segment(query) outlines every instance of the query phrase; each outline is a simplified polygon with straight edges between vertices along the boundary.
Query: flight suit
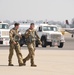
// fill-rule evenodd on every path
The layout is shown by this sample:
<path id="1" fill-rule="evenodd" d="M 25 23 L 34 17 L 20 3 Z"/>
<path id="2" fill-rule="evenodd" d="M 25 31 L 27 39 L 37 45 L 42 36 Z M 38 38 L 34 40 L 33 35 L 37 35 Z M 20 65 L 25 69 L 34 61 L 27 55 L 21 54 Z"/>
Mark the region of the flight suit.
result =
<path id="1" fill-rule="evenodd" d="M 14 48 L 18 59 L 19 66 L 22 66 L 23 65 L 23 58 L 20 50 L 20 45 L 19 45 L 19 42 L 18 42 L 20 38 L 19 38 L 19 33 L 18 30 L 16 30 L 15 28 L 13 28 L 9 31 L 9 37 L 10 37 L 9 56 L 8 59 L 9 59 L 9 64 L 12 64 L 12 56 L 13 56 L 14 50 Z M 14 41 L 18 43 L 14 45 L 13 43 Z M 16 36 L 18 36 L 16 37 Z M 18 38 L 17 37 L 18 37 Z"/>
<path id="2" fill-rule="evenodd" d="M 26 42 L 28 49 L 29 53 L 26 58 L 23 59 L 23 60 L 25 64 L 27 60 L 28 61 L 30 58 L 31 66 L 33 65 L 34 66 L 35 65 L 34 62 L 35 49 L 36 44 L 35 46 L 36 39 L 38 39 L 41 45 L 41 42 L 39 36 L 38 36 L 36 31 L 34 30 L 29 29 L 25 32 L 25 36 L 24 34 L 26 41 Z"/>

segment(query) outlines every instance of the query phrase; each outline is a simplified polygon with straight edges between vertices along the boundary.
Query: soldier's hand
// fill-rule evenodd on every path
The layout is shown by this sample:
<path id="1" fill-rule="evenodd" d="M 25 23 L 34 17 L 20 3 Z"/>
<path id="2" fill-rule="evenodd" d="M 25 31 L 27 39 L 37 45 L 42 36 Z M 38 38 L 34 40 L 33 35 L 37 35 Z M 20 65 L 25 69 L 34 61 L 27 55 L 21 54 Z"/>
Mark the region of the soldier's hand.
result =
<path id="1" fill-rule="evenodd" d="M 18 35 L 20 39 L 21 37 L 22 39 L 22 35 Z"/>
<path id="2" fill-rule="evenodd" d="M 31 30 L 28 31 L 31 32 Z"/>
<path id="3" fill-rule="evenodd" d="M 26 35 L 30 35 L 30 30 L 25 33 Z"/>
<path id="4" fill-rule="evenodd" d="M 16 45 L 17 44 L 14 40 L 13 44 Z"/>
<path id="5" fill-rule="evenodd" d="M 29 30 L 28 32 L 30 35 L 31 30 Z"/>

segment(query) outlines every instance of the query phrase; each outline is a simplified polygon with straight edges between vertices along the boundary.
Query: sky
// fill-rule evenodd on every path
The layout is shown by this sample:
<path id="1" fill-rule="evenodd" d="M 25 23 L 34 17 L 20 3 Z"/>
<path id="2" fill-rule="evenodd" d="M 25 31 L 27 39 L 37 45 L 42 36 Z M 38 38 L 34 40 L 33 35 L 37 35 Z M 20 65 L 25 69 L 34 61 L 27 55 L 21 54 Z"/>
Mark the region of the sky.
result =
<path id="1" fill-rule="evenodd" d="M 36 20 L 34 21 L 39 20 L 50 20 L 59 21 L 63 21 L 67 19 L 68 20 L 72 20 L 73 17 L 74 19 L 74 0 L 0 0 L 0 20 L 12 20 L 10 21 L 17 20 Z"/>

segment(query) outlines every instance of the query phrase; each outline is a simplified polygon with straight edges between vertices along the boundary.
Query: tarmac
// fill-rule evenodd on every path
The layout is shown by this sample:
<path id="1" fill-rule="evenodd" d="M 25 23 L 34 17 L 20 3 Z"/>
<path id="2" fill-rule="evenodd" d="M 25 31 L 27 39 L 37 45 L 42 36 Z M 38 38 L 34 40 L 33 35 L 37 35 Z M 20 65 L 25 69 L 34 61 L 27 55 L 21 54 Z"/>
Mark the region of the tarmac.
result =
<path id="1" fill-rule="evenodd" d="M 18 66 L 18 61 L 15 53 L 14 51 L 13 62 L 14 66 L 8 66 L 8 56 L 9 52 L 8 48 L 10 47 L 0 47 L 0 75 L 74 75 L 74 41 L 73 43 L 74 39 L 72 37 L 70 40 L 70 35 L 68 40 L 68 36 L 70 34 L 67 34 L 66 37 L 67 37 L 65 45 L 65 47 L 61 49 L 57 48 L 49 48 L 51 47 L 43 48 L 39 47 L 35 52 L 35 65 L 36 63 L 37 67 L 31 67 L 30 65 L 30 61 L 27 61 L 26 66 Z M 28 51 L 26 47 L 23 47 L 21 50 L 21 51 L 23 55 L 24 58 L 28 53 Z"/>
<path id="2" fill-rule="evenodd" d="M 16 55 L 14 51 L 13 62 L 14 66 L 8 66 L 8 55 L 9 51 L 7 50 L 0 50 L 0 61 L 1 59 L 0 64 L 0 75 L 74 75 L 74 50 L 36 50 L 35 54 L 36 52 L 35 59 L 35 64 L 37 64 L 37 67 L 31 67 L 30 65 L 30 61 L 27 61 L 26 66 L 20 66 L 22 67 L 18 66 L 18 62 L 16 61 L 18 61 Z M 26 50 L 22 50 L 23 56 L 24 57 L 27 55 L 28 51 Z"/>

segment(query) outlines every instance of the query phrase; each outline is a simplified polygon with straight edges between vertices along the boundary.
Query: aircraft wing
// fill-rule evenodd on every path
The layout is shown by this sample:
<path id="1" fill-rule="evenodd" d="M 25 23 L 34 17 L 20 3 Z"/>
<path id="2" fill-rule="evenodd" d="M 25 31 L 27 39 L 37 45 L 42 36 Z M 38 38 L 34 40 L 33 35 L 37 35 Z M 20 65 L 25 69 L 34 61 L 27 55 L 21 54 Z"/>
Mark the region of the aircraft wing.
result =
<path id="1" fill-rule="evenodd" d="M 70 32 L 68 33 L 74 34 L 74 28 L 65 28 L 65 31 Z"/>

